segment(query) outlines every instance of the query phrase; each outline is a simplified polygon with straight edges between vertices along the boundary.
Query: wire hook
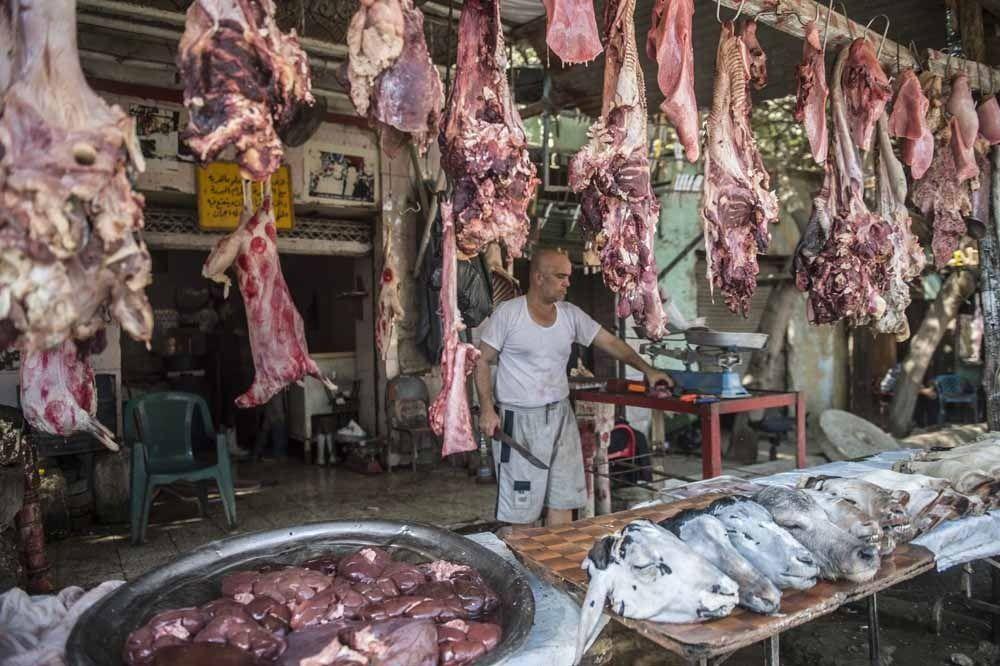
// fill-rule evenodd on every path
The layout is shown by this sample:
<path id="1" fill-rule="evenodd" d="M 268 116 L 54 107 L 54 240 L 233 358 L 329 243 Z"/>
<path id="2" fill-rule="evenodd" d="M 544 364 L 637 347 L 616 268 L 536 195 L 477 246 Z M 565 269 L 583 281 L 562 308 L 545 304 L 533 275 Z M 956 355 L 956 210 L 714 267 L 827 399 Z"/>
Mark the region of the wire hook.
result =
<path id="1" fill-rule="evenodd" d="M 829 0 L 826 22 L 823 39 L 822 46 L 822 51 L 825 53 L 829 31 L 830 24 L 833 4 L 833 0 Z M 817 3 L 817 20 L 819 15 L 819 7 Z M 846 19 L 846 13 L 845 16 Z"/>
<path id="2" fill-rule="evenodd" d="M 847 26 L 850 38 L 853 41 L 856 37 L 854 31 L 853 25 L 849 18 L 845 4 L 842 1 L 838 3 L 842 11 L 842 15 L 844 16 L 846 26 Z"/>
<path id="3" fill-rule="evenodd" d="M 741 0 L 741 1 L 738 7 L 736 16 L 731 20 L 734 22 L 739 19 L 746 1 L 747 0 Z M 717 9 L 716 16 L 717 20 L 720 24 L 722 23 L 721 14 L 721 0 L 717 0 Z"/>
<path id="4" fill-rule="evenodd" d="M 913 68 L 915 72 L 919 72 L 923 71 L 924 67 L 920 57 L 919 51 L 915 43 L 912 39 L 909 43 L 908 48 L 913 59 L 915 65 Z"/>
<path id="5" fill-rule="evenodd" d="M 866 32 L 870 30 L 873 22 L 879 18 L 884 18 L 886 22 L 884 30 L 882 34 L 882 38 L 875 56 L 880 57 L 883 48 L 887 37 L 888 30 L 890 26 L 890 18 L 885 14 L 881 14 L 872 18 L 866 25 Z"/>

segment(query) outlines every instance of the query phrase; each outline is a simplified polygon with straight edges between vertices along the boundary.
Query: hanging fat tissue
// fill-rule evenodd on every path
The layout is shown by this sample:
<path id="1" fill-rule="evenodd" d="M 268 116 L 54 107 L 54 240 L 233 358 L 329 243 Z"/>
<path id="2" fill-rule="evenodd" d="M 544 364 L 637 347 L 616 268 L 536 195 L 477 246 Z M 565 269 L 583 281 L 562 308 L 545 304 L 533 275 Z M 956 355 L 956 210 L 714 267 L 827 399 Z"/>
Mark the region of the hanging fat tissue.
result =
<path id="1" fill-rule="evenodd" d="M 593 0 L 543 0 L 547 18 L 546 43 L 565 65 L 589 62 L 598 56 L 602 49 L 594 11 Z"/>
<path id="2" fill-rule="evenodd" d="M 658 339 L 666 333 L 667 319 L 659 289 L 654 252 L 654 234 L 659 221 L 659 202 L 652 191 L 647 151 L 646 108 L 643 79 L 636 46 L 633 16 L 636 0 L 611 0 L 605 4 L 606 57 L 602 116 L 588 131 L 589 141 L 569 162 L 569 186 L 581 197 L 583 230 L 598 247 L 605 284 L 618 295 L 617 315 L 624 318 L 631 315 L 649 339 Z M 683 328 L 675 309 L 671 307 L 671 323 Z"/>
<path id="3" fill-rule="evenodd" d="M 6 88 L 0 113 L 0 207 L 3 211 L 0 239 L 0 349 L 15 347 L 27 352 L 40 352 L 73 339 L 86 341 L 103 329 L 108 311 L 135 340 L 149 342 L 154 318 L 144 290 L 151 280 L 151 258 L 140 235 L 143 224 L 143 197 L 133 191 L 129 180 L 145 168 L 136 138 L 133 119 L 116 106 L 108 106 L 86 83 L 77 52 L 76 3 L 23 0 L 7 3 L 6 32 L 15 36 L 12 55 L 6 46 L 0 59 L 11 78 L 0 82 Z"/>
<path id="4" fill-rule="evenodd" d="M 275 21 L 274 0 L 195 0 L 188 9 L 185 30 L 179 45 L 177 64 L 184 87 L 184 104 L 191 116 L 183 139 L 202 163 L 214 159 L 228 146 L 234 146 L 242 177 L 262 182 L 280 167 L 283 151 L 279 135 L 290 123 L 301 105 L 314 103 L 307 57 L 294 30 L 286 34 L 279 29 Z"/>
<path id="5" fill-rule="evenodd" d="M 431 139 L 436 135 L 444 97 L 441 81 L 428 52 L 423 29 L 423 14 L 413 7 L 413 0 L 362 0 L 347 29 L 348 59 L 345 81 L 356 110 L 380 130 L 382 149 L 391 156 L 395 156 L 407 139 L 411 137 L 420 154 L 425 153 Z"/>
<path id="6" fill-rule="evenodd" d="M 778 200 L 769 187 L 769 178 L 750 127 L 751 85 L 760 90 L 766 83 L 766 57 L 756 39 L 756 23 L 744 21 L 738 29 L 729 21 L 723 23 L 717 55 L 713 101 L 707 124 L 708 139 L 705 154 L 705 180 L 702 204 L 702 213 L 708 262 L 708 278 L 713 289 L 721 291 L 730 310 L 748 314 L 758 271 L 757 254 L 766 250 L 770 240 L 769 225 L 778 220 Z"/>
<path id="7" fill-rule="evenodd" d="M 247 323 L 255 369 L 254 381 L 248 390 L 236 398 L 236 405 L 243 408 L 263 405 L 286 386 L 311 376 L 321 381 L 331 392 L 338 389 L 330 378 L 323 374 L 308 353 L 302 319 L 295 306 L 282 273 L 277 247 L 277 233 L 270 192 L 266 191 L 260 209 L 255 213 L 246 206 L 236 230 L 220 240 L 206 260 L 202 271 L 204 276 L 224 285 L 227 295 L 231 282 L 225 271 L 235 263 L 238 286 L 246 307 Z"/>
<path id="8" fill-rule="evenodd" d="M 699 117 L 694 88 L 694 56 L 692 38 L 692 18 L 694 11 L 693 0 L 657 0 L 653 8 L 652 27 L 648 35 L 646 46 L 648 56 L 657 63 L 657 82 L 664 98 L 660 108 L 675 128 L 688 160 L 694 164 L 700 157 L 699 134 Z"/>

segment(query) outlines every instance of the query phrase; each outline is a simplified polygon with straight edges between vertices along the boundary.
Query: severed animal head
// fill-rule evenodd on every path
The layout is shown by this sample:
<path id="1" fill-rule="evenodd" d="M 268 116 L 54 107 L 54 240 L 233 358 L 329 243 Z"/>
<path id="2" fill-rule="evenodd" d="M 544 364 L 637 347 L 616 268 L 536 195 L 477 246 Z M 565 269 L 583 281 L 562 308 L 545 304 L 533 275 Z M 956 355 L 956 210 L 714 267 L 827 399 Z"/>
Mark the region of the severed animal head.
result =
<path id="1" fill-rule="evenodd" d="M 648 520 L 635 520 L 616 533 L 598 540 L 581 566 L 588 574 L 590 584 L 583 604 L 577 642 L 576 663 L 580 660 L 589 644 L 596 638 L 599 619 L 607 599 L 615 612 L 624 617 L 662 622 L 696 622 L 728 615 L 738 602 L 738 584 L 667 530 Z"/>
<path id="2" fill-rule="evenodd" d="M 812 553 L 820 568 L 821 577 L 832 580 L 844 579 L 856 582 L 865 582 L 872 579 L 878 571 L 880 560 L 878 548 L 861 540 L 850 532 L 834 524 L 815 500 L 802 490 L 771 486 L 755 494 L 752 498 L 769 511 L 776 522 L 787 530 Z"/>
<path id="3" fill-rule="evenodd" d="M 799 487 L 812 488 L 837 496 L 849 502 L 879 522 L 885 531 L 891 533 L 898 543 L 905 543 L 915 537 L 916 533 L 906 507 L 910 494 L 903 490 L 888 490 L 870 482 L 858 479 L 823 476 L 815 476 L 804 480 Z"/>
<path id="4" fill-rule="evenodd" d="M 752 611 L 763 614 L 775 614 L 780 609 L 781 593 L 779 588 L 740 553 L 730 541 L 726 528 L 720 520 L 703 510 L 692 510 L 688 509 L 659 524 L 677 536 L 685 543 L 728 576 L 737 582 L 739 589 L 739 605 Z"/>
<path id="5" fill-rule="evenodd" d="M 811 489 L 804 490 L 824 511 L 831 522 L 855 536 L 862 541 L 877 546 L 881 556 L 886 557 L 895 549 L 896 542 L 892 534 L 883 529 L 879 522 L 856 506 L 844 499 L 823 491 Z"/>
<path id="6" fill-rule="evenodd" d="M 708 508 L 708 512 L 722 522 L 732 545 L 757 569 L 779 588 L 804 590 L 814 586 L 820 573 L 818 565 L 811 552 L 775 521 L 767 509 L 755 502 L 745 498 L 730 497 L 714 501 Z"/>

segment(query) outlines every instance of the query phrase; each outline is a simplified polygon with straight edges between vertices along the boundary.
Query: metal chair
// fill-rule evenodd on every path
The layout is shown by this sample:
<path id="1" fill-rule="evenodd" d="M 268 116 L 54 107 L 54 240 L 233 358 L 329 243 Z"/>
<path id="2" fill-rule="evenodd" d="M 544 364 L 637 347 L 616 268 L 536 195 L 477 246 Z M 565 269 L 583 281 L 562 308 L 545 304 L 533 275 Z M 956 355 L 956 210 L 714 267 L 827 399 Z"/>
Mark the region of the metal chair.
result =
<path id="1" fill-rule="evenodd" d="M 180 392 L 161 392 L 146 395 L 127 403 L 124 422 L 126 444 L 131 446 L 130 498 L 131 540 L 134 545 L 144 542 L 150 509 L 158 487 L 181 481 L 197 483 L 199 503 L 203 516 L 207 508 L 207 483 L 214 480 L 218 488 L 230 529 L 236 526 L 235 496 L 232 470 L 226 439 L 216 436 L 207 403 L 198 395 Z M 193 442 L 196 436 L 216 441 L 216 461 L 212 463 L 194 459 Z"/>
<path id="2" fill-rule="evenodd" d="M 436 443 L 436 438 L 428 423 L 429 394 L 425 383 L 419 377 L 407 376 L 398 376 L 388 382 L 386 392 L 386 410 L 392 435 L 386 442 L 386 469 L 391 472 L 392 466 L 390 458 L 392 439 L 406 436 L 412 449 L 411 467 L 416 473 L 418 453 L 422 442 L 426 439 Z"/>
<path id="3" fill-rule="evenodd" d="M 976 422 L 980 420 L 979 410 L 978 391 L 968 380 L 958 374 L 945 374 L 936 376 L 933 380 L 938 402 L 938 423 L 945 423 L 947 418 L 947 405 L 966 405 L 972 407 Z"/>

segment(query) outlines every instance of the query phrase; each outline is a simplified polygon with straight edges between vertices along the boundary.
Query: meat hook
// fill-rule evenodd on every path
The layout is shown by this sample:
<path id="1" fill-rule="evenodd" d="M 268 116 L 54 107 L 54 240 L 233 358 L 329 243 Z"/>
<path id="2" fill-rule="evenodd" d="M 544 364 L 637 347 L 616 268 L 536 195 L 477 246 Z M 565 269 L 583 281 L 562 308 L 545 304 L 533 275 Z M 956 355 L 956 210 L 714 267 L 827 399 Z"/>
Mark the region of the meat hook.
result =
<path id="1" fill-rule="evenodd" d="M 833 4 L 833 0 L 829 0 L 828 8 L 822 46 L 822 51 L 825 53 L 831 18 Z M 816 16 L 815 22 L 819 17 L 819 6 L 817 3 Z"/>
<path id="2" fill-rule="evenodd" d="M 746 2 L 746 0 L 741 0 L 737 10 L 736 16 L 731 20 L 734 22 L 739 18 Z M 722 23 L 721 14 L 721 0 L 717 0 L 717 10 L 716 14 L 717 20 L 720 24 Z"/>
<path id="3" fill-rule="evenodd" d="M 809 22 L 802 18 L 803 17 L 793 10 L 781 11 L 777 8 L 763 11 L 757 14 L 754 19 L 755 22 L 765 16 L 773 16 L 777 24 L 782 19 L 790 16 L 795 18 L 803 27 L 807 26 Z"/>
<path id="4" fill-rule="evenodd" d="M 876 53 L 876 58 L 880 57 L 883 48 L 887 38 L 887 34 L 890 26 L 890 18 L 885 14 L 881 14 L 870 19 L 865 28 L 866 32 L 869 30 L 873 22 L 880 17 L 885 19 L 886 24 L 882 35 L 882 39 Z"/>
<path id="5" fill-rule="evenodd" d="M 910 52 L 915 64 L 914 71 L 920 72 L 924 70 L 925 66 L 921 59 L 920 55 L 919 50 L 916 45 L 915 41 L 911 40 L 908 46 Z"/>

